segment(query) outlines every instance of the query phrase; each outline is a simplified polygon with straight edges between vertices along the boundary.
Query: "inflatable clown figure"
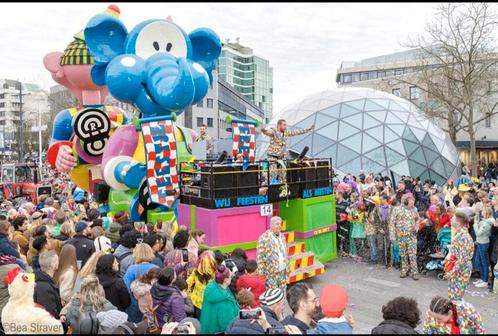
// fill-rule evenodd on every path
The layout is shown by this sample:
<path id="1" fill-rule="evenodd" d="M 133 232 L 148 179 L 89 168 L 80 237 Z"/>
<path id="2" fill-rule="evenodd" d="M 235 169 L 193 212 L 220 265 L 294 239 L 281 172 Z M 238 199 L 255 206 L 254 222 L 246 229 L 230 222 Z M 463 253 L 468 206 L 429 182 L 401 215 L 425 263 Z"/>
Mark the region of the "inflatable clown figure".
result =
<path id="1" fill-rule="evenodd" d="M 132 220 L 151 219 L 146 211 L 165 212 L 175 208 L 179 196 L 177 168 L 179 162 L 188 160 L 191 156 L 188 145 L 192 140 L 193 132 L 173 125 L 176 117 L 187 107 L 203 99 L 213 81 L 212 72 L 221 51 L 221 43 L 217 34 L 208 28 L 197 29 L 188 34 L 170 19 L 154 19 L 143 21 L 129 31 L 117 16 L 102 13 L 91 18 L 84 31 L 85 40 L 94 62 L 91 72 L 92 78 L 96 85 L 107 87 L 112 96 L 118 100 L 134 105 L 141 114 L 129 124 L 118 128 L 110 137 L 105 145 L 102 158 L 102 173 L 105 180 L 112 189 L 109 196 L 110 203 L 119 204 L 129 207 L 128 211 Z M 126 196 L 133 198 L 127 203 Z"/>
<path id="2" fill-rule="evenodd" d="M 116 107 L 103 105 L 108 92 L 107 86 L 101 85 L 96 85 L 92 79 L 91 71 L 94 61 L 87 48 L 84 36 L 81 32 L 74 36 L 74 40 L 67 46 L 64 52 L 53 52 L 46 55 L 43 60 L 45 68 L 50 71 L 53 79 L 71 91 L 78 101 L 78 106 L 73 107 L 60 111 L 54 119 L 53 130 L 47 156 L 50 165 L 63 172 L 69 172 L 72 180 L 77 186 L 88 192 L 93 192 L 96 184 L 103 184 L 100 166 L 104 149 L 109 138 L 116 128 L 126 123 L 127 119 L 124 111 Z M 117 17 L 119 13 L 115 6 L 111 6 L 106 11 L 107 15 Z"/>

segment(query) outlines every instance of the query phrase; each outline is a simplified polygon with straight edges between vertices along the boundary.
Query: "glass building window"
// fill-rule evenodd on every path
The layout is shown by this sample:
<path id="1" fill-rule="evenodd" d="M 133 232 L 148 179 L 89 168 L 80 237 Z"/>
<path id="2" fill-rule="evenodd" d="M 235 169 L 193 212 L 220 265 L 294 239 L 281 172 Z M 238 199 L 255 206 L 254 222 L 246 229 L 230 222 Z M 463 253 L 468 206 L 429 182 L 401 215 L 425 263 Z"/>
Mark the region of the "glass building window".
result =
<path id="1" fill-rule="evenodd" d="M 213 106 L 213 99 L 211 98 L 207 98 L 207 108 L 211 108 L 212 110 Z"/>
<path id="2" fill-rule="evenodd" d="M 392 70 L 386 70 L 385 75 L 386 77 L 391 76 L 395 75 L 394 74 L 394 71 Z"/>
<path id="3" fill-rule="evenodd" d="M 485 127 L 487 128 L 491 128 L 491 114 L 489 113 L 487 113 L 485 121 Z"/>
<path id="4" fill-rule="evenodd" d="M 344 74 L 342 75 L 343 83 L 351 83 L 352 81 L 352 75 L 350 74 Z"/>
<path id="5" fill-rule="evenodd" d="M 202 100 L 197 103 L 197 107 L 203 107 L 203 100 Z"/>
<path id="6" fill-rule="evenodd" d="M 381 78 L 385 77 L 386 74 L 385 71 L 378 71 L 377 74 L 377 78 Z"/>
<path id="7" fill-rule="evenodd" d="M 5 94 L 0 94 L 0 99 L 4 99 L 5 98 Z"/>
<path id="8" fill-rule="evenodd" d="M 399 97 L 401 96 L 401 90 L 399 88 L 395 88 L 393 89 L 392 90 L 392 94 Z"/>
<path id="9" fill-rule="evenodd" d="M 410 100 L 412 100 L 419 99 L 420 94 L 417 86 L 411 86 L 409 89 L 409 96 Z"/>
<path id="10" fill-rule="evenodd" d="M 213 118 L 207 118 L 207 126 L 209 127 L 213 127 Z"/>
<path id="11" fill-rule="evenodd" d="M 375 71 L 370 71 L 369 74 L 369 78 L 372 79 L 376 79 L 377 77 L 377 72 Z"/>
<path id="12" fill-rule="evenodd" d="M 358 73 L 353 73 L 352 76 L 352 81 L 354 82 L 358 82 L 360 79 L 360 74 Z"/>
<path id="13" fill-rule="evenodd" d="M 201 117 L 197 117 L 197 127 L 201 127 L 203 124 L 203 118 Z"/>
<path id="14" fill-rule="evenodd" d="M 360 80 L 363 81 L 368 80 L 369 78 L 369 73 L 367 72 L 362 72 L 360 75 Z"/>
<path id="15" fill-rule="evenodd" d="M 5 107 L 5 103 L 1 102 L 3 103 L 0 103 L 0 107 Z"/>
<path id="16" fill-rule="evenodd" d="M 395 71 L 395 75 L 403 75 L 404 73 L 404 69 L 396 69 Z"/>

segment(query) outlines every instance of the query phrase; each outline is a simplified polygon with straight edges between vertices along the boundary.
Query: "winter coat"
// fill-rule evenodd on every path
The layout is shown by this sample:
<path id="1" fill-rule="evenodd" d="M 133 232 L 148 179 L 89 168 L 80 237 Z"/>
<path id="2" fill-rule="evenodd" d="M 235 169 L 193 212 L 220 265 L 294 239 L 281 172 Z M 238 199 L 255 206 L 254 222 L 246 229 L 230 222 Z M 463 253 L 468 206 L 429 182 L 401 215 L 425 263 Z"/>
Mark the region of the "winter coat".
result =
<path id="1" fill-rule="evenodd" d="M 90 257 L 95 251 L 94 241 L 81 234 L 76 234 L 73 238 L 66 241 L 65 244 L 70 244 L 75 247 L 76 251 L 77 261 L 81 261 L 81 265 L 80 269 L 82 268 Z"/>
<path id="2" fill-rule="evenodd" d="M 131 302 L 130 294 L 124 283 L 123 279 L 116 274 L 98 274 L 97 276 L 101 285 L 103 286 L 105 293 L 106 299 L 108 300 L 121 311 L 124 312 Z"/>
<path id="3" fill-rule="evenodd" d="M 331 335 L 342 334 L 352 334 L 352 328 L 349 323 L 344 316 L 337 318 L 324 318 L 318 321 L 315 329 L 308 330 L 307 334 L 324 334 L 328 335 L 333 334 Z"/>
<path id="4" fill-rule="evenodd" d="M 470 303 L 461 300 L 459 301 L 453 301 L 456 312 L 456 322 L 460 329 L 460 334 L 484 334 L 485 331 L 481 317 L 479 313 Z M 448 324 L 442 324 L 435 320 L 430 311 L 427 311 L 426 318 L 423 324 L 423 334 L 451 334 L 451 326 Z"/>
<path id="5" fill-rule="evenodd" d="M 47 274 L 40 270 L 34 272 L 35 276 L 35 280 L 36 284 L 34 292 L 34 302 L 35 302 L 41 305 L 52 315 L 57 319 L 59 319 L 59 315 L 62 308 L 61 298 L 60 296 L 59 289 L 56 285 L 53 279 Z"/>
<path id="6" fill-rule="evenodd" d="M 12 240 L 18 242 L 20 249 L 23 254 L 26 254 L 29 248 L 29 241 L 26 237 L 24 233 L 20 231 L 14 231 Z"/>
<path id="7" fill-rule="evenodd" d="M 70 326 L 77 327 L 80 319 L 82 312 L 93 311 L 96 313 L 109 311 L 110 310 L 115 310 L 118 308 L 113 305 L 107 300 L 105 302 L 102 311 L 94 311 L 92 304 L 86 303 L 80 311 L 80 301 L 79 297 L 74 297 L 71 301 L 67 309 L 66 318 L 66 323 Z"/>
<path id="8" fill-rule="evenodd" d="M 59 288 L 61 299 L 63 305 L 67 304 L 70 300 L 75 291 L 75 278 L 78 276 L 77 271 L 72 268 L 68 268 L 59 278 Z"/>
<path id="9" fill-rule="evenodd" d="M 417 334 L 419 333 L 406 323 L 401 321 L 395 320 L 384 320 L 376 327 L 372 330 L 371 334 L 379 334 L 383 335 L 394 334 Z"/>
<path id="10" fill-rule="evenodd" d="M 191 299 L 194 306 L 199 309 L 202 309 L 204 294 L 207 283 L 203 283 L 196 275 L 194 270 L 187 279 L 187 284 L 189 291 L 189 296 Z M 214 274 L 213 274 L 210 280 L 214 279 Z"/>
<path id="11" fill-rule="evenodd" d="M 237 317 L 232 320 L 225 330 L 225 334 L 265 334 L 265 332 L 259 323 L 252 322 L 251 320 L 242 320 Z M 261 307 L 265 314 L 266 318 L 268 322 L 272 328 L 282 328 L 284 327 L 283 323 L 279 322 L 277 317 L 275 313 L 271 309 L 266 306 Z M 201 317 L 202 319 L 202 312 Z"/>
<path id="12" fill-rule="evenodd" d="M 115 256 L 119 263 L 120 268 L 119 275 L 123 277 L 130 265 L 134 264 L 134 260 L 132 252 L 133 252 L 132 249 L 127 248 L 122 245 L 119 245 L 113 254 Z M 123 259 L 122 255 L 123 257 L 126 253 L 126 255 Z"/>
<path id="13" fill-rule="evenodd" d="M 211 280 L 206 287 L 204 297 L 200 320 L 202 328 L 201 334 L 211 334 L 224 332 L 232 320 L 239 314 L 240 308 L 231 290 L 227 288 L 225 289 L 220 286 L 215 280 Z"/>
<path id="14" fill-rule="evenodd" d="M 54 239 L 65 242 L 66 241 L 70 239 L 70 237 L 63 234 L 62 234 L 55 236 Z"/>
<path id="15" fill-rule="evenodd" d="M 153 301 L 153 305 L 159 326 L 162 327 L 167 322 L 179 322 L 185 318 L 186 318 L 185 305 L 184 298 L 179 289 L 173 286 L 163 286 L 156 282 L 151 289 L 151 294 Z"/>
<path id="16" fill-rule="evenodd" d="M 2 234 L 0 234 L 0 254 L 5 254 L 15 256 L 16 258 L 20 258 L 20 255 L 18 251 L 12 246 L 10 241 L 6 235 Z"/>
<path id="17" fill-rule="evenodd" d="M 254 304 L 252 308 L 257 308 L 260 304 L 259 296 L 265 292 L 267 288 L 266 285 L 266 278 L 264 275 L 254 274 L 244 274 L 239 277 L 236 287 L 236 293 L 242 288 L 250 289 L 254 296 Z"/>
<path id="18" fill-rule="evenodd" d="M 477 222 L 473 224 L 474 231 L 476 235 L 476 242 L 479 244 L 487 244 L 490 242 L 491 228 L 493 227 L 495 220 L 494 218 L 487 218 L 489 219 L 484 219 L 477 223 Z"/>
<path id="19" fill-rule="evenodd" d="M 131 302 L 126 311 L 129 317 L 129 321 L 137 323 L 143 319 L 143 316 L 139 309 L 138 302 L 134 297 L 131 291 L 131 283 L 137 279 L 143 274 L 147 272 L 151 269 L 157 267 L 156 265 L 146 262 L 138 264 L 134 264 L 129 266 L 123 278 L 123 280 L 130 294 Z"/>

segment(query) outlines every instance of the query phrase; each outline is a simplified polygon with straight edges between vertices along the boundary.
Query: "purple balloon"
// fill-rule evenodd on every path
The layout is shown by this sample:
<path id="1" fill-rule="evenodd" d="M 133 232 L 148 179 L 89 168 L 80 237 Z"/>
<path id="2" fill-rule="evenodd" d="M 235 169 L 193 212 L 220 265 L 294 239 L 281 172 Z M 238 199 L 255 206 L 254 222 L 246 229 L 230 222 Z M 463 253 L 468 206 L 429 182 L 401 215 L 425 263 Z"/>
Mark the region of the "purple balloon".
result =
<path id="1" fill-rule="evenodd" d="M 77 137 L 75 137 L 74 142 L 76 151 L 79 157 L 85 161 L 87 163 L 93 164 L 97 164 L 101 163 L 102 155 L 96 156 L 91 155 L 85 152 L 81 146 L 80 141 Z"/>
<path id="2" fill-rule="evenodd" d="M 134 125 L 127 125 L 119 128 L 112 134 L 107 143 L 102 159 L 102 163 L 101 167 L 104 168 L 108 160 L 109 160 L 116 156 L 128 156 L 132 157 L 136 149 L 138 143 L 139 135 Z"/>

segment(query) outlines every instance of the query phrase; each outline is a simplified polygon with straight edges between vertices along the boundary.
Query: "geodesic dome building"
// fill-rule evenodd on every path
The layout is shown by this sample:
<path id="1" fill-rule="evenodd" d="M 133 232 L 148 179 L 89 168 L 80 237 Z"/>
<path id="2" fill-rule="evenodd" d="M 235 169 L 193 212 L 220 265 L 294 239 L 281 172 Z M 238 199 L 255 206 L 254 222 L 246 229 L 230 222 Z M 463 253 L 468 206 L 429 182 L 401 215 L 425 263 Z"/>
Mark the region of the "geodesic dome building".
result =
<path id="1" fill-rule="evenodd" d="M 292 153 L 299 154 L 306 145 L 310 148 L 308 155 L 315 158 L 331 157 L 334 168 L 340 175 L 350 173 L 357 175 L 362 170 L 366 173 L 372 172 L 390 176 L 391 170 L 397 181 L 403 175 L 418 177 L 423 181 L 427 179 L 433 180 L 439 185 L 444 184 L 449 177 L 457 177 L 458 152 L 446 133 L 424 117 L 414 104 L 397 96 L 368 88 L 338 88 L 314 94 L 287 108 L 275 116 L 271 124 L 275 125 L 278 119 L 286 119 L 289 129 L 309 127 L 314 124 L 315 128 L 311 133 L 289 138 L 288 148 Z M 261 159 L 266 157 L 268 138 L 259 134 L 257 141 L 257 157 Z"/>

